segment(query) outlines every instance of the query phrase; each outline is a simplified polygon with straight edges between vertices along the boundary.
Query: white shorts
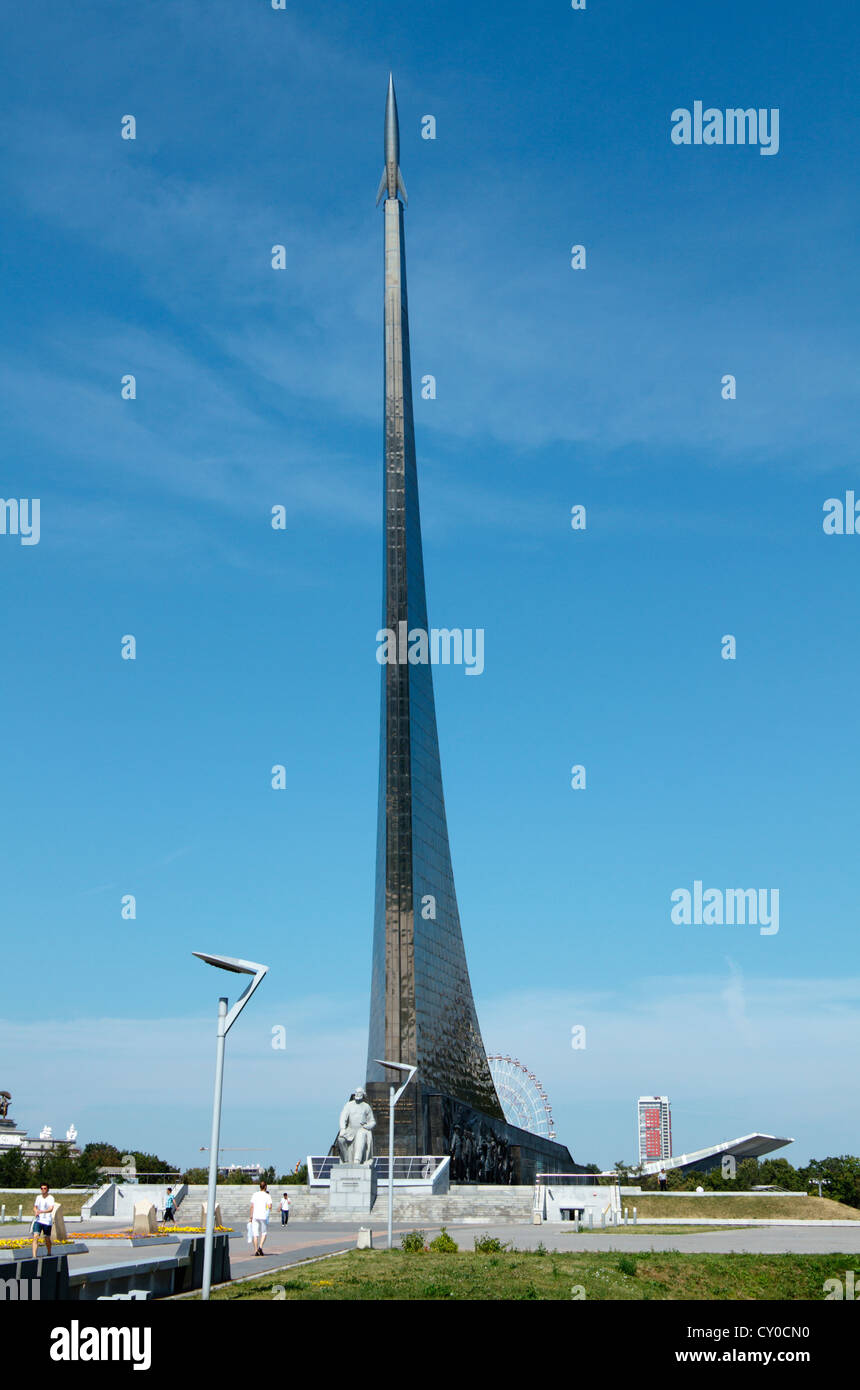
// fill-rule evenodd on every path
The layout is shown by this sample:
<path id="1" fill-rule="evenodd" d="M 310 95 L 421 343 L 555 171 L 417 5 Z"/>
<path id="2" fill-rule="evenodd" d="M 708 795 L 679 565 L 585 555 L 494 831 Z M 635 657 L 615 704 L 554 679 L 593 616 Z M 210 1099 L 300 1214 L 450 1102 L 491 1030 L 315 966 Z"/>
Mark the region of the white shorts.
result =
<path id="1" fill-rule="evenodd" d="M 267 1233 L 268 1223 L 268 1219 L 253 1219 L 251 1223 L 252 1227 L 252 1235 L 259 1239 Z"/>

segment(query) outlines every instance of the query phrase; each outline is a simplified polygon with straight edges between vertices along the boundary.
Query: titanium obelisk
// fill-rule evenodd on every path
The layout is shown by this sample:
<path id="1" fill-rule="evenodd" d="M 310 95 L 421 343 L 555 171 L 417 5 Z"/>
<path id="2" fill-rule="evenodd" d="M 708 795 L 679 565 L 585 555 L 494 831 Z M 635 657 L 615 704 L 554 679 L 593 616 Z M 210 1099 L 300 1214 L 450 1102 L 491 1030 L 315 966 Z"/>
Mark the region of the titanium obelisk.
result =
<path id="1" fill-rule="evenodd" d="M 492 1079 L 478 1023 L 463 944 L 451 862 L 441 773 L 431 665 L 407 660 L 406 640 L 428 629 L 415 449 L 404 238 L 405 187 L 399 164 L 399 130 L 394 84 L 390 77 L 385 112 L 384 167 L 376 204 L 385 193 L 384 370 L 385 392 L 384 459 L 384 581 L 383 628 L 400 639 L 397 660 L 382 666 L 380 765 L 375 910 L 367 1088 L 382 1133 L 386 1131 L 389 1074 L 375 1063 L 377 1058 L 416 1065 L 419 1071 L 396 1110 L 395 1151 L 402 1154 L 452 1154 L 452 1174 L 480 1181 L 528 1180 L 537 1167 L 564 1168 L 573 1161 L 563 1146 L 552 1144 L 508 1126 Z"/>
<path id="2" fill-rule="evenodd" d="M 376 899 L 368 1082 L 382 1082 L 389 1076 L 373 1064 L 380 1057 L 418 1065 L 418 1087 L 461 1099 L 486 1114 L 503 1118 L 480 1035 L 462 939 L 450 858 L 437 735 L 431 665 L 402 661 L 383 665 Z M 385 112 L 385 166 L 376 202 L 385 194 L 384 376 L 385 380 L 384 628 L 397 634 L 428 630 L 413 419 L 403 216 L 406 192 L 399 164 L 399 128 L 394 84 L 390 77 Z"/>

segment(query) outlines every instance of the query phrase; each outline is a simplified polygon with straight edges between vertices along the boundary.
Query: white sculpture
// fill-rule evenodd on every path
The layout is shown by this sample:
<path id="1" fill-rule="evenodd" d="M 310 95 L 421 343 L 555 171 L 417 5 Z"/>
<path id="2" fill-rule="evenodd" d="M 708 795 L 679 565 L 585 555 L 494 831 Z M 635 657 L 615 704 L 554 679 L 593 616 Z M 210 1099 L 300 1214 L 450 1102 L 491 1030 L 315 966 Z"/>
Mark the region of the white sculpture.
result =
<path id="1" fill-rule="evenodd" d="M 50 1140 L 52 1137 L 52 1128 L 46 1125 L 41 1129 L 39 1136 L 40 1140 Z"/>
<path id="2" fill-rule="evenodd" d="M 366 1093 L 362 1088 L 357 1088 L 341 1111 L 337 1143 L 343 1163 L 358 1164 L 369 1164 L 373 1158 L 373 1137 L 372 1132 L 377 1124 L 371 1108 L 365 1097 Z"/>
<path id="3" fill-rule="evenodd" d="M 66 1140 L 73 1145 L 78 1136 L 78 1132 L 73 1123 L 72 1123 L 66 1133 Z"/>

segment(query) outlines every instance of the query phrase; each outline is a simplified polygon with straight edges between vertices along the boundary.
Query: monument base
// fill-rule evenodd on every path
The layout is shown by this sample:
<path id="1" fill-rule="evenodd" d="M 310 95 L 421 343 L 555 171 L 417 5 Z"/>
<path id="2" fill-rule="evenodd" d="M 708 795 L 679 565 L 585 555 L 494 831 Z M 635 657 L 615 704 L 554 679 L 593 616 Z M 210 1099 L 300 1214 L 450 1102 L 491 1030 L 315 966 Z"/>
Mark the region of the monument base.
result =
<path id="1" fill-rule="evenodd" d="M 464 1102 L 413 1084 L 408 1087 L 395 1109 L 395 1154 L 430 1154 L 450 1156 L 450 1181 L 455 1184 L 477 1184 L 525 1185 L 533 1183 L 538 1173 L 585 1173 L 585 1168 L 575 1162 L 565 1145 L 509 1124 L 504 1119 L 485 1115 Z M 389 1087 L 386 1083 L 368 1082 L 365 1089 L 377 1122 L 376 1132 L 380 1149 L 388 1130 Z"/>
<path id="2" fill-rule="evenodd" d="M 329 1206 L 331 1211 L 343 1212 L 345 1215 L 370 1214 L 376 1198 L 377 1188 L 376 1174 L 373 1164 L 341 1164 L 332 1166 L 329 1193 Z"/>

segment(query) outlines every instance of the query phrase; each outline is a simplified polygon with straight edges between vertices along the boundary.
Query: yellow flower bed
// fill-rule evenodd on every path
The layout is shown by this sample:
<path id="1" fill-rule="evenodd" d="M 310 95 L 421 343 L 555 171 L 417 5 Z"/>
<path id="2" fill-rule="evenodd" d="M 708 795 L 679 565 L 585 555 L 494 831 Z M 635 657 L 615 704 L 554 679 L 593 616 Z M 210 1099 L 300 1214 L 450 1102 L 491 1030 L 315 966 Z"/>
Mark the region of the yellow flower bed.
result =
<path id="1" fill-rule="evenodd" d="M 52 1245 L 61 1246 L 96 1240 L 127 1240 L 133 1238 L 130 1230 L 121 1232 L 83 1232 L 78 1236 L 64 1240 L 52 1240 Z M 205 1234 L 205 1227 L 184 1227 L 169 1225 L 158 1229 L 157 1235 L 182 1234 Z M 22 1237 L 4 1241 L 0 1239 L 0 1250 L 14 1250 L 32 1246 L 32 1237 Z M 217 1225 L 214 1232 L 223 1233 L 232 1233 L 233 1229 Z"/>
<path id="2" fill-rule="evenodd" d="M 150 1236 L 162 1236 L 174 1234 L 205 1234 L 205 1228 L 188 1226 L 184 1227 L 171 1224 L 161 1226 L 156 1233 L 139 1233 L 136 1238 L 131 1231 L 112 1233 L 82 1233 L 80 1239 L 88 1241 L 110 1239 L 130 1239 L 137 1238 L 144 1239 Z M 217 1225 L 213 1230 L 220 1233 L 231 1233 L 233 1229 Z"/>

